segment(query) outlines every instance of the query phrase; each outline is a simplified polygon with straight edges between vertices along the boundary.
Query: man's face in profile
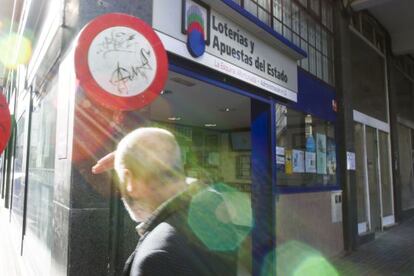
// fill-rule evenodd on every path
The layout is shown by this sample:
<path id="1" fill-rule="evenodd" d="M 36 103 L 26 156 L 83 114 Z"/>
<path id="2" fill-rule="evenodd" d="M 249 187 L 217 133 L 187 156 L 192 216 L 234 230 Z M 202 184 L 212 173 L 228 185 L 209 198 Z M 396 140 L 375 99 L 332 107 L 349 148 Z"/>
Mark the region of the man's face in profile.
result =
<path id="1" fill-rule="evenodd" d="M 140 182 L 132 176 L 125 178 L 125 181 L 121 185 L 121 189 L 122 201 L 132 220 L 139 223 L 145 220 L 151 215 L 146 211 L 145 204 L 144 200 L 140 200 L 140 190 L 146 189 L 144 187 L 140 187 Z"/>

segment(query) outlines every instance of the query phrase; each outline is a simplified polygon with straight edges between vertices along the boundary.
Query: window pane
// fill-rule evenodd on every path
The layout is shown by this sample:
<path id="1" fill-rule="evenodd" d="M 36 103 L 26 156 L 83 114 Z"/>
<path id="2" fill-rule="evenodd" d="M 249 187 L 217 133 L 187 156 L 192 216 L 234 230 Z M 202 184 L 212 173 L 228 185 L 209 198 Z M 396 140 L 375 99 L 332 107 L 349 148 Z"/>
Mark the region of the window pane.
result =
<path id="1" fill-rule="evenodd" d="M 305 7 L 307 7 L 307 0 L 299 0 L 300 5 L 301 4 Z"/>
<path id="2" fill-rule="evenodd" d="M 327 5 L 326 1 L 322 1 L 321 6 L 321 21 L 323 25 L 327 27 L 327 9 L 326 5 Z"/>
<path id="3" fill-rule="evenodd" d="M 309 70 L 312 74 L 316 75 L 316 53 L 315 49 L 311 46 L 309 46 L 308 58 L 309 60 Z"/>
<path id="4" fill-rule="evenodd" d="M 367 193 L 365 177 L 365 170 L 364 143 L 365 145 L 364 139 L 363 128 L 362 124 L 355 123 L 354 129 L 355 145 L 355 162 L 356 168 L 355 172 L 356 176 L 357 200 L 357 208 L 358 224 L 364 225 L 363 229 L 359 229 L 359 233 L 367 232 L 368 228 L 367 221 L 368 223 L 367 206 Z"/>
<path id="5" fill-rule="evenodd" d="M 289 40 L 290 42 L 292 39 L 292 34 L 290 29 L 285 26 L 283 26 L 283 36 Z"/>
<path id="6" fill-rule="evenodd" d="M 323 56 L 323 80 L 328 83 L 329 83 L 329 65 L 328 60 L 326 56 Z"/>
<path id="7" fill-rule="evenodd" d="M 36 262 L 36 258 L 33 259 L 32 268 L 37 272 L 36 275 L 49 275 L 51 258 L 53 209 L 54 175 L 55 148 L 56 142 L 56 112 L 57 84 L 56 80 L 51 83 L 49 92 L 33 110 L 32 117 L 30 150 L 28 190 L 27 225 L 27 254 L 41 256 L 42 262 Z M 44 245 L 43 248 L 35 245 L 39 242 Z"/>
<path id="8" fill-rule="evenodd" d="M 309 70 L 308 61 L 309 54 L 308 49 L 308 43 L 304 40 L 302 38 L 301 43 L 301 49 L 305 51 L 307 54 L 308 52 L 308 57 L 301 60 L 302 68 L 306 70 L 307 71 Z"/>
<path id="9" fill-rule="evenodd" d="M 270 14 L 265 10 L 260 7 L 258 9 L 258 18 L 262 21 L 268 25 L 271 25 L 270 18 Z"/>
<path id="10" fill-rule="evenodd" d="M 332 6 L 331 4 L 327 2 L 326 4 L 327 4 L 326 8 L 327 16 L 327 26 L 329 29 L 329 30 L 333 32 L 333 11 Z"/>
<path id="11" fill-rule="evenodd" d="M 322 79 L 323 75 L 322 66 L 322 56 L 320 52 L 318 51 L 316 51 L 316 57 L 317 73 L 317 77 L 321 79 Z"/>
<path id="12" fill-rule="evenodd" d="M 283 0 L 283 22 L 286 26 L 291 27 L 292 23 L 290 22 L 292 21 L 291 16 L 291 2 L 288 0 Z"/>
<path id="13" fill-rule="evenodd" d="M 398 126 L 398 138 L 399 160 L 399 168 L 401 188 L 402 202 L 402 210 L 408 210 L 414 208 L 414 159 L 412 155 L 411 144 L 414 146 L 411 142 L 410 139 L 410 128 L 409 128 L 400 124 Z M 411 135 L 413 138 L 414 135 Z"/>
<path id="14" fill-rule="evenodd" d="M 299 11 L 299 7 L 294 3 L 292 3 L 292 31 L 298 34 L 300 33 L 300 19 L 299 21 L 300 16 Z"/>
<path id="15" fill-rule="evenodd" d="M 308 40 L 308 29 L 307 14 L 302 10 L 300 13 L 300 26 L 301 30 L 300 33 L 302 38 L 306 40 Z"/>
<path id="16" fill-rule="evenodd" d="M 274 19 L 273 25 L 274 23 L 273 29 L 277 32 L 281 34 L 282 34 L 283 30 L 282 32 L 283 27 L 282 29 L 282 23 L 276 19 Z"/>
<path id="17" fill-rule="evenodd" d="M 273 10 L 274 16 L 280 20 L 282 20 L 282 0 L 273 0 Z"/>
<path id="18" fill-rule="evenodd" d="M 21 229 L 23 221 L 24 194 L 25 193 L 24 168 L 23 164 L 25 155 L 24 153 L 25 133 L 26 113 L 25 111 L 19 120 L 18 119 L 17 126 L 17 130 L 15 151 L 14 162 L 13 184 L 12 201 L 12 211 L 13 217 L 17 223 L 19 229 Z"/>
<path id="19" fill-rule="evenodd" d="M 317 15 L 319 16 L 320 14 L 320 10 L 319 12 L 320 7 L 320 3 L 319 0 L 310 0 L 310 7 L 313 12 Z"/>
<path id="20" fill-rule="evenodd" d="M 382 195 L 383 213 L 383 217 L 393 215 L 392 198 L 393 195 L 392 190 L 391 183 L 390 160 L 388 138 L 388 134 L 379 130 L 379 147 L 380 159 L 381 181 Z"/>
<path id="21" fill-rule="evenodd" d="M 292 36 L 292 41 L 296 46 L 300 46 L 300 39 L 298 35 L 294 34 Z"/>
<path id="22" fill-rule="evenodd" d="M 313 19 L 309 18 L 308 21 L 309 22 L 308 29 L 308 33 L 309 37 L 308 40 L 309 44 L 312 44 L 310 45 L 315 46 L 315 23 Z"/>
<path id="23" fill-rule="evenodd" d="M 327 34 L 325 30 L 322 30 L 321 36 L 322 52 L 324 55 L 328 55 L 328 39 Z"/>
<path id="24" fill-rule="evenodd" d="M 352 83 L 352 96 L 354 109 L 385 122 L 387 122 L 387 102 L 385 84 L 385 64 L 384 59 L 380 56 L 356 35 L 354 33 L 351 37 L 351 47 L 354 49 L 360 49 L 360 51 L 356 51 L 351 57 L 352 73 L 353 82 Z M 369 75 L 365 73 L 369 71 Z M 362 74 L 365 78 L 361 78 Z"/>
<path id="25" fill-rule="evenodd" d="M 334 128 L 332 124 L 308 114 L 303 113 L 286 107 L 282 105 L 276 104 L 276 119 L 277 123 L 276 127 L 277 153 L 277 182 L 279 186 L 297 186 L 308 187 L 324 185 L 336 185 L 336 150 Z"/>
<path id="26" fill-rule="evenodd" d="M 257 5 L 251 0 L 245 0 L 244 3 L 244 8 L 248 11 L 254 15 L 258 16 L 257 15 Z"/>
<path id="27" fill-rule="evenodd" d="M 321 43 L 321 29 L 320 25 L 316 25 L 315 34 L 315 45 L 316 49 L 320 51 L 322 50 Z"/>
<path id="28" fill-rule="evenodd" d="M 259 0 L 257 1 L 259 5 L 265 9 L 266 11 L 270 12 L 270 4 L 271 0 Z"/>

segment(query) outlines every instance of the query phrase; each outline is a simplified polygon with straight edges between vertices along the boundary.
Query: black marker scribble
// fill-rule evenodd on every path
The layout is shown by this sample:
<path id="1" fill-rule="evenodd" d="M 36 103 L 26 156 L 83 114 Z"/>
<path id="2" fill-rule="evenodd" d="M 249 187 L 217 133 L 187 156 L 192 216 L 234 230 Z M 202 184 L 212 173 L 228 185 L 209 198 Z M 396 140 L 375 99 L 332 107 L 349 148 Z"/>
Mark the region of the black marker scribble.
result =
<path id="1" fill-rule="evenodd" d="M 138 63 L 137 65 L 133 65 L 126 68 L 121 66 L 119 60 L 117 63 L 116 68 L 111 75 L 110 83 L 117 87 L 117 89 L 120 94 L 124 94 L 128 95 L 129 91 L 127 86 L 128 82 L 131 82 L 140 78 L 146 81 L 148 81 L 147 73 L 152 71 L 153 69 L 149 63 L 149 59 L 151 58 L 151 51 L 141 48 L 139 52 Z"/>
<path id="2" fill-rule="evenodd" d="M 113 52 L 123 52 L 132 53 L 136 52 L 136 49 L 138 45 L 134 40 L 136 35 L 128 33 L 121 31 L 112 31 L 110 37 L 104 37 L 104 41 L 98 44 L 99 48 L 97 54 L 103 53 L 103 57 L 106 58 L 107 54 Z"/>

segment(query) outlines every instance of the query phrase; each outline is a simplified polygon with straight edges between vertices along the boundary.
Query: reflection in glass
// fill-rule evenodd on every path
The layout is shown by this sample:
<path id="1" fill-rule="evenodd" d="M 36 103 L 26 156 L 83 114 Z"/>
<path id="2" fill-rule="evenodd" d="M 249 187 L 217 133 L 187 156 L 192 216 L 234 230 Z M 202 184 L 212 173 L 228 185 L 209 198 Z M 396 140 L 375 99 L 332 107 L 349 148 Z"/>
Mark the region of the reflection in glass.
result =
<path id="1" fill-rule="evenodd" d="M 369 198 L 370 208 L 371 230 L 376 231 L 381 229 L 381 210 L 380 197 L 378 167 L 378 155 L 377 142 L 378 144 L 377 135 L 377 130 L 371 127 L 366 126 L 366 152 L 367 164 L 368 184 Z"/>
<path id="2" fill-rule="evenodd" d="M 24 168 L 23 164 L 24 154 L 24 144 L 26 116 L 26 112 L 25 111 L 19 120 L 18 119 L 17 126 L 17 131 L 15 152 L 14 161 L 13 185 L 12 200 L 12 211 L 13 217 L 17 223 L 18 229 L 22 229 L 23 219 L 24 197 L 25 188 L 24 177 Z"/>
<path id="3" fill-rule="evenodd" d="M 378 131 L 379 135 L 379 146 L 380 162 L 381 180 L 382 196 L 383 218 L 388 216 L 393 215 L 393 207 L 392 205 L 393 201 L 392 197 L 393 195 L 392 191 L 392 187 L 390 167 L 390 157 L 389 153 L 388 134 L 382 131 Z"/>
<path id="4" fill-rule="evenodd" d="M 365 162 L 364 143 L 363 125 L 356 122 L 354 127 L 355 149 L 355 162 L 356 168 L 355 172 L 356 176 L 357 200 L 357 208 L 358 224 L 363 224 L 362 229 L 360 225 L 359 233 L 362 233 L 368 231 L 367 202 L 367 197 L 365 179 Z"/>
<path id="5" fill-rule="evenodd" d="M 30 256 L 32 270 L 35 275 L 50 275 L 52 236 L 53 200 L 54 167 L 55 155 L 56 133 L 56 99 L 57 93 L 56 84 L 56 79 L 49 84 L 48 90 L 48 94 L 34 106 L 32 115 L 29 170 L 28 188 L 27 225 L 26 229 L 27 236 L 24 247 L 26 255 Z"/>
<path id="6" fill-rule="evenodd" d="M 402 192 L 401 191 L 402 199 L 402 210 L 408 210 L 414 208 L 414 149 L 411 148 L 414 147 L 414 143 L 411 142 L 411 136 L 414 137 L 413 133 L 410 135 L 411 130 L 407 127 L 399 124 L 398 128 L 399 160 L 399 168 L 400 180 Z"/>

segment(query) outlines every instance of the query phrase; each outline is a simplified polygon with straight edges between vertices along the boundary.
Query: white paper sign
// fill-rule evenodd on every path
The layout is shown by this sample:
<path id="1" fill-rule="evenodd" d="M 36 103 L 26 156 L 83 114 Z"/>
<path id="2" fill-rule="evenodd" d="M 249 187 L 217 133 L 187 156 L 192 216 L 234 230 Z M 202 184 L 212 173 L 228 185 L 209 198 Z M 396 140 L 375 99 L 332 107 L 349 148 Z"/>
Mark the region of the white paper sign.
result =
<path id="1" fill-rule="evenodd" d="M 276 163 L 279 164 L 284 165 L 285 163 L 285 157 L 283 156 L 277 156 L 276 159 Z"/>
<path id="2" fill-rule="evenodd" d="M 292 156 L 293 172 L 298 173 L 304 173 L 305 171 L 305 156 L 304 151 L 298 150 L 293 150 L 292 152 Z"/>
<path id="3" fill-rule="evenodd" d="M 356 169 L 355 162 L 355 153 L 353 152 L 347 152 L 347 170 L 354 170 Z"/>
<path id="4" fill-rule="evenodd" d="M 316 173 L 316 153 L 312 152 L 306 152 L 305 155 L 305 165 L 306 165 L 305 169 L 307 173 Z"/>
<path id="5" fill-rule="evenodd" d="M 283 147 L 276 147 L 276 154 L 279 155 L 284 156 L 285 154 L 285 148 Z"/>

